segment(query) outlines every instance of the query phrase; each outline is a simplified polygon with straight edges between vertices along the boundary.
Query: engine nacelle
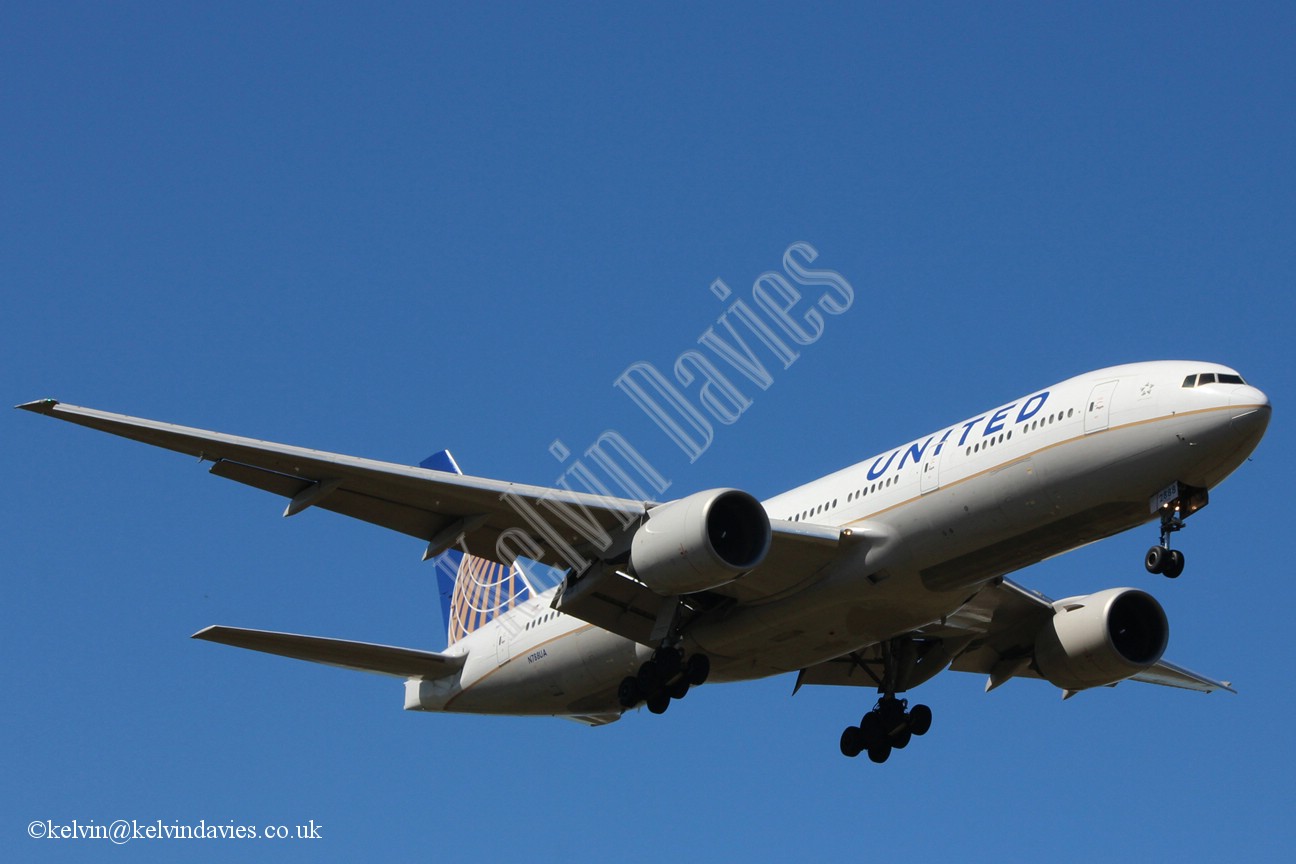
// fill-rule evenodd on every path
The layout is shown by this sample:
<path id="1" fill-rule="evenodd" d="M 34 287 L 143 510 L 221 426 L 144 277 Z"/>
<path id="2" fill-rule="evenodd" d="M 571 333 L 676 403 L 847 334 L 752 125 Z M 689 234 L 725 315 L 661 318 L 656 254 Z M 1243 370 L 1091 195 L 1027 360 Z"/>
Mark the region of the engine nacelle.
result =
<path id="1" fill-rule="evenodd" d="M 1116 588 L 1055 603 L 1056 614 L 1037 636 L 1035 646 L 1036 668 L 1047 681 L 1064 690 L 1079 690 L 1116 683 L 1151 667 L 1161 658 L 1168 641 L 1168 622 L 1160 603 L 1147 592 L 1130 588 Z"/>
<path id="2" fill-rule="evenodd" d="M 655 593 L 665 596 L 698 592 L 728 583 L 759 565 L 769 550 L 771 533 L 769 519 L 762 505 L 752 496 L 737 489 L 718 489 L 700 492 L 650 510 L 646 523 L 637 530 L 632 540 L 630 562 L 635 575 Z"/>

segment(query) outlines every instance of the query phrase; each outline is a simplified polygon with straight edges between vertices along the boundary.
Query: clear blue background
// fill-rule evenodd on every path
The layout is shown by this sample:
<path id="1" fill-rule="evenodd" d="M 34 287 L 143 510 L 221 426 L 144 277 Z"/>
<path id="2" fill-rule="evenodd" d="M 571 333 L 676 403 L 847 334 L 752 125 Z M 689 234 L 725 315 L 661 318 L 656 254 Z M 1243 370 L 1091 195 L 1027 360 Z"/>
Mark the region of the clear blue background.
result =
<path id="1" fill-rule="evenodd" d="M 1269 394 L 1277 408 L 1267 440 L 1180 536 L 1189 572 L 1173 584 L 1142 572 L 1150 526 L 1019 574 L 1054 597 L 1128 584 L 1152 588 L 1172 619 L 1171 660 L 1235 682 L 1241 694 L 1208 696 L 1129 684 L 1063 701 L 1047 684 L 1018 680 L 986 696 L 977 677 L 944 674 L 914 694 L 935 708 L 933 732 L 882 767 L 838 755 L 837 736 L 874 698 L 856 689 L 792 689 L 792 678 L 702 688 L 662 717 L 637 713 L 601 730 L 550 720 L 403 714 L 401 683 L 188 640 L 212 622 L 437 648 L 444 643 L 434 581 L 415 540 L 316 510 L 284 521 L 280 499 L 214 478 L 189 459 L 14 411 L 0 415 L 3 589 L 0 856 L 8 860 L 474 859 L 551 860 L 1098 860 L 1286 860 L 1294 846 L 1290 531 L 1283 511 L 1293 480 L 1293 284 L 1296 273 L 1296 11 L 1290 3 L 548 5 L 14 3 L 0 9 L 0 377 L 10 405 L 41 397 L 408 464 L 449 446 L 469 472 L 548 485 L 563 469 L 548 452 L 555 438 L 579 451 L 610 427 L 637 443 L 682 494 L 723 483 L 767 496 L 1058 380 L 1119 361 L 1185 357 L 1230 363 Z M 726 308 L 707 287 L 721 277 L 741 295 L 799 239 L 853 284 L 857 300 L 746 412 L 692 465 L 611 382 L 638 359 L 668 368 Z M 36 820 L 324 825 L 321 841 L 176 842 L 31 841 L 25 827 Z"/>

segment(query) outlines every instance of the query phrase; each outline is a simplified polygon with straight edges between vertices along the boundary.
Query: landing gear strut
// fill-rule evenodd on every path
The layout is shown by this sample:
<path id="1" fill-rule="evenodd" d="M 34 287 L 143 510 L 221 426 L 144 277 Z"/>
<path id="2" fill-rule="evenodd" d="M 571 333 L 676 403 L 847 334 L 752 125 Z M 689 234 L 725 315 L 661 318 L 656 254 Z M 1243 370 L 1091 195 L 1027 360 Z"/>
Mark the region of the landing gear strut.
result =
<path id="1" fill-rule="evenodd" d="M 1177 578 L 1184 570 L 1185 560 L 1182 552 L 1169 548 L 1170 536 L 1185 527 L 1184 520 L 1190 515 L 1208 504 L 1208 490 L 1176 483 L 1153 499 L 1159 506 L 1161 521 L 1159 545 L 1150 548 L 1145 557 L 1145 568 L 1151 573 L 1164 575 L 1168 578 Z"/>
<path id="2" fill-rule="evenodd" d="M 663 646 L 641 665 L 637 675 L 624 678 L 618 687 L 618 700 L 623 708 L 630 709 L 644 701 L 651 713 L 660 714 L 666 711 L 671 701 L 684 698 L 691 686 L 703 685 L 710 673 L 710 660 L 705 654 L 692 654 L 686 658 L 679 648 Z"/>
<path id="3" fill-rule="evenodd" d="M 840 736 L 840 749 L 843 755 L 853 758 L 866 751 L 872 763 L 886 762 L 893 750 L 906 748 L 914 736 L 924 736 L 932 726 L 932 711 L 927 705 L 917 704 L 910 708 L 907 700 L 897 698 L 896 692 L 921 682 L 926 677 L 914 678 L 912 643 L 903 639 L 894 639 L 881 643 L 882 675 L 878 675 L 865 660 L 855 657 L 859 667 L 877 683 L 881 697 L 872 709 L 862 717 L 858 726 L 848 726 Z"/>

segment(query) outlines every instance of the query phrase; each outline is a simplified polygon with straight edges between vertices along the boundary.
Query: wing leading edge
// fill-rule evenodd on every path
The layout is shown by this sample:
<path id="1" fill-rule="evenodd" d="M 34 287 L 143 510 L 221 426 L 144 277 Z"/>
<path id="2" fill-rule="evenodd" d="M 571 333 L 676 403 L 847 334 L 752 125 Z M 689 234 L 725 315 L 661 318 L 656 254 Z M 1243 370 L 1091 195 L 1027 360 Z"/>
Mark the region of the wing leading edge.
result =
<path id="1" fill-rule="evenodd" d="M 644 501 L 525 485 L 343 455 L 111 413 L 45 399 L 15 407 L 213 462 L 211 473 L 290 498 L 285 517 L 314 506 L 346 515 L 428 541 L 428 558 L 461 541 L 470 551 L 495 559 L 500 537 L 510 531 L 524 532 L 532 545 L 529 556 L 552 564 L 582 553 L 590 535 L 614 538 L 628 525 L 636 523 L 647 509 Z"/>
<path id="2" fill-rule="evenodd" d="M 499 481 L 420 466 L 407 466 L 248 438 L 82 407 L 47 399 L 21 404 L 17 408 L 213 462 L 210 473 L 288 498 L 285 517 L 315 506 L 419 538 L 428 544 L 423 557 L 431 558 L 454 546 L 489 560 L 509 560 L 518 555 L 572 571 L 573 588 L 582 574 L 610 574 L 608 579 L 583 580 L 589 602 L 565 611 L 619 635 L 641 642 L 649 638 L 665 599 L 617 573 L 625 566 L 630 540 L 655 502 Z M 890 536 L 881 526 L 856 525 L 849 531 L 771 520 L 772 541 L 765 563 L 716 593 L 729 602 L 756 602 L 794 593 L 810 582 L 850 544 L 882 545 Z"/>

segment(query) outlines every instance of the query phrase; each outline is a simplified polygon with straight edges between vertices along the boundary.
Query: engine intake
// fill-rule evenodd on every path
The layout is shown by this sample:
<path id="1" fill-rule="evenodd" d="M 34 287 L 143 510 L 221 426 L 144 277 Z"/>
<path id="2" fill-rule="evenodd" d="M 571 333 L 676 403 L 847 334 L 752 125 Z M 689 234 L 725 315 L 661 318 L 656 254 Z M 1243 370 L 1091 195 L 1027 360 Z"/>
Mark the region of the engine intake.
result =
<path id="1" fill-rule="evenodd" d="M 734 489 L 718 489 L 699 492 L 650 510 L 646 523 L 637 530 L 632 540 L 630 562 L 635 575 L 656 593 L 665 596 L 693 593 L 714 588 L 732 581 L 760 564 L 768 552 L 771 534 L 768 516 L 760 502 L 747 493 Z"/>
<path id="2" fill-rule="evenodd" d="M 1055 603 L 1056 614 L 1037 636 L 1035 644 L 1036 668 L 1047 681 L 1064 690 L 1078 690 L 1113 684 L 1147 669 L 1160 660 L 1168 641 L 1168 622 L 1162 607 L 1154 597 L 1138 589 L 1117 588 Z"/>

